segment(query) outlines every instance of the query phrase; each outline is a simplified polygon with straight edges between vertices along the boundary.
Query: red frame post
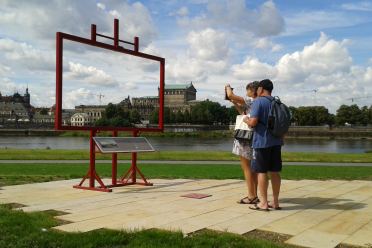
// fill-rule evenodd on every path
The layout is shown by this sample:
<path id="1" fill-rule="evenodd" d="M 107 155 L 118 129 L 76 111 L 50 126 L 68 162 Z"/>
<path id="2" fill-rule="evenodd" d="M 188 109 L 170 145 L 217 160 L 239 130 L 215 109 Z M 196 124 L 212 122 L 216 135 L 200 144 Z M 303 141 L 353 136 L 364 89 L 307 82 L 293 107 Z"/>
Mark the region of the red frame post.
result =
<path id="1" fill-rule="evenodd" d="M 119 21 L 118 19 L 114 19 L 114 47 L 117 48 L 118 48 L 119 44 Z"/>
<path id="2" fill-rule="evenodd" d="M 131 166 L 127 172 L 121 177 L 121 185 L 130 185 L 137 184 L 147 186 L 152 186 L 153 184 L 148 182 L 145 176 L 144 175 L 137 166 L 137 152 L 132 152 L 131 155 L 132 160 L 131 161 Z M 137 172 L 143 181 L 144 182 L 137 182 Z M 139 132 L 137 131 L 133 131 L 133 137 L 138 137 Z"/>
<path id="3" fill-rule="evenodd" d="M 117 153 L 112 153 L 112 185 L 115 186 L 117 185 Z M 117 137 L 118 136 L 118 132 L 117 131 L 113 131 L 112 135 L 113 137 Z"/>
<path id="4" fill-rule="evenodd" d="M 93 137 L 95 137 L 97 130 L 91 130 L 90 133 L 90 156 L 89 169 L 87 173 L 78 185 L 74 185 L 73 188 L 98 191 L 107 192 L 111 192 L 112 190 L 105 185 L 102 180 L 99 176 L 96 171 L 95 164 L 95 152 L 96 146 Z M 83 184 L 88 177 L 89 179 L 89 186 L 83 186 Z M 99 187 L 95 187 L 95 181 L 97 181 L 98 182 L 100 186 Z"/>

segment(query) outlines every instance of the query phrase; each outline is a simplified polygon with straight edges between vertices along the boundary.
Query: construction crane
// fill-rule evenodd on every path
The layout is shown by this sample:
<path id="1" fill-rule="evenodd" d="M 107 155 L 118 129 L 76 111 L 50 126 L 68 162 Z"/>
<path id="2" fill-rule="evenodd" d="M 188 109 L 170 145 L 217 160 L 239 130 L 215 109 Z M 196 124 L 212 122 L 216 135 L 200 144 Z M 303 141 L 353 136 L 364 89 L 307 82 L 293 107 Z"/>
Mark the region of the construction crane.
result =
<path id="1" fill-rule="evenodd" d="M 307 90 L 301 91 L 305 93 L 312 92 L 314 93 L 313 97 L 314 105 L 316 105 L 316 95 L 319 89 L 314 89 L 310 90 Z"/>
<path id="2" fill-rule="evenodd" d="M 102 105 L 102 98 L 105 97 L 103 94 L 99 93 L 99 94 L 95 96 L 98 96 L 100 105 Z"/>
<path id="3" fill-rule="evenodd" d="M 88 92 L 81 92 L 78 94 L 84 95 L 95 96 L 99 98 L 99 105 L 102 105 L 102 98 L 106 96 L 101 93 L 97 94 Z"/>
<path id="4" fill-rule="evenodd" d="M 347 98 L 347 100 L 351 100 L 351 102 L 353 102 L 357 100 L 369 98 L 372 98 L 372 95 L 368 95 L 370 96 L 363 96 L 357 97 Z"/>

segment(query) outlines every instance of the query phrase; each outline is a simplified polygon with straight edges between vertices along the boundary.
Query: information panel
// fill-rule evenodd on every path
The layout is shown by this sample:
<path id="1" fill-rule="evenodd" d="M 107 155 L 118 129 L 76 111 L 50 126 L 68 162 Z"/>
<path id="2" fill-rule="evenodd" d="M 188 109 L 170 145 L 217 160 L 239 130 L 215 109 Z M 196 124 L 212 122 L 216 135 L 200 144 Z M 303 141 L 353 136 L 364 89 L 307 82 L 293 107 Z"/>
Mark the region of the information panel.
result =
<path id="1" fill-rule="evenodd" d="M 93 137 L 93 138 L 99 149 L 102 153 L 121 153 L 142 152 L 151 152 L 155 151 L 155 150 L 145 137 Z"/>

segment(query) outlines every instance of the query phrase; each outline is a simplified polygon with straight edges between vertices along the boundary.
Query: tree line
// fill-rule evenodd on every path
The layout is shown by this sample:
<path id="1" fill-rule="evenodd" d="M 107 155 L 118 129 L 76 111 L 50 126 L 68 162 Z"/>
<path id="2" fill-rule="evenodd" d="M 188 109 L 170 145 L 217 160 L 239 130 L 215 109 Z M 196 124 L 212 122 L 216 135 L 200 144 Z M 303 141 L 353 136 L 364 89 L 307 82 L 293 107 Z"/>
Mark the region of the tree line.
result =
<path id="1" fill-rule="evenodd" d="M 318 126 L 327 125 L 331 126 L 358 125 L 363 126 L 372 125 L 372 104 L 370 107 L 364 106 L 360 108 L 357 104 L 352 105 L 341 105 L 335 114 L 331 114 L 327 108 L 323 106 L 311 106 L 289 107 L 292 115 L 292 124 L 299 126 Z M 174 112 L 170 108 L 164 107 L 164 124 L 192 124 L 215 125 L 225 125 L 234 124 L 238 113 L 234 106 L 229 107 L 223 106 L 219 103 L 208 100 L 205 100 L 190 107 L 190 110 L 183 111 L 179 110 Z M 101 119 L 97 120 L 95 126 L 133 126 L 133 124 L 141 123 L 141 116 L 137 110 L 129 110 L 125 111 L 121 106 L 110 103 L 106 108 Z M 157 124 L 159 112 L 156 110 L 150 115 L 150 123 Z"/>
<path id="2" fill-rule="evenodd" d="M 228 107 L 220 105 L 218 102 L 214 102 L 209 100 L 205 100 L 193 106 L 191 106 L 190 110 L 186 110 L 183 112 L 180 110 L 173 112 L 170 108 L 166 107 L 164 109 L 164 124 L 179 124 L 183 123 L 192 124 L 217 125 L 227 125 L 235 121 L 236 116 L 238 113 L 234 107 Z M 150 118 L 150 123 L 154 124 L 158 123 L 158 117 L 159 113 L 157 109 L 152 114 Z"/>
<path id="3" fill-rule="evenodd" d="M 359 125 L 361 126 L 372 125 L 372 104 L 370 107 L 364 106 L 360 108 L 355 104 L 353 105 L 341 105 L 335 114 L 331 114 L 327 108 L 323 106 L 311 106 L 289 107 L 292 115 L 292 124 L 300 126 L 318 126 L 327 125 L 331 126 L 338 125 L 336 126 L 353 125 Z M 165 108 L 164 113 L 164 124 L 180 124 L 184 123 L 212 125 L 223 125 L 234 124 L 236 116 L 238 113 L 234 106 L 228 107 L 220 105 L 219 103 L 207 100 L 199 103 L 191 107 L 189 111 L 182 112 L 179 110 L 176 112 L 172 112 L 169 108 Z M 158 111 L 154 111 L 150 119 L 150 123 L 158 123 Z"/>
<path id="4" fill-rule="evenodd" d="M 110 103 L 109 103 L 105 109 L 103 113 L 102 117 L 95 122 L 95 126 L 103 126 L 124 127 L 130 127 L 134 125 L 132 124 L 136 124 L 141 123 L 141 117 L 138 111 L 134 109 L 128 110 L 124 110 L 122 106 Z"/>

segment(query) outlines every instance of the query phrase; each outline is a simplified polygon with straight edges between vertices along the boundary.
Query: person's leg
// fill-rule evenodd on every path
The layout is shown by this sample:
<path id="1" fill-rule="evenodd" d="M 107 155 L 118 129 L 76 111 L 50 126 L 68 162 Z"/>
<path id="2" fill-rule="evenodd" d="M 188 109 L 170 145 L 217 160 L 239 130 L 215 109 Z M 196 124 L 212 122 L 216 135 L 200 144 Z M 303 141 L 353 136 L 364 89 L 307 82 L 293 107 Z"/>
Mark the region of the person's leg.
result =
<path id="1" fill-rule="evenodd" d="M 279 208 L 279 196 L 281 185 L 281 178 L 280 173 L 282 169 L 281 150 L 281 146 L 276 146 L 271 148 L 271 154 L 272 162 L 271 160 L 270 174 L 272 187 L 273 195 L 273 200 L 272 204 L 271 204 L 273 208 Z"/>
<path id="2" fill-rule="evenodd" d="M 258 187 L 259 198 L 260 202 L 261 203 L 257 204 L 258 208 L 266 209 L 268 208 L 267 191 L 268 187 L 267 168 L 267 162 L 268 158 L 267 156 L 267 152 L 265 148 L 261 149 L 254 149 L 253 152 L 253 159 L 251 165 L 251 171 L 257 174 Z"/>
<path id="3" fill-rule="evenodd" d="M 268 186 L 268 182 L 267 173 L 257 173 L 258 175 L 258 188 L 260 203 L 257 204 L 258 207 L 263 209 L 267 209 L 268 207 L 267 192 Z"/>
<path id="4" fill-rule="evenodd" d="M 256 178 L 255 173 L 252 172 L 250 166 L 250 160 L 247 159 L 241 156 L 240 155 L 241 164 L 241 168 L 242 168 L 245 179 L 247 185 L 248 193 L 248 198 L 250 198 L 246 200 L 252 200 L 257 197 L 257 185 L 256 187 L 257 182 Z"/>
<path id="5" fill-rule="evenodd" d="M 279 196 L 281 184 L 281 177 L 279 172 L 270 172 L 271 181 L 273 194 L 273 198 L 272 207 L 275 208 L 279 208 Z"/>

